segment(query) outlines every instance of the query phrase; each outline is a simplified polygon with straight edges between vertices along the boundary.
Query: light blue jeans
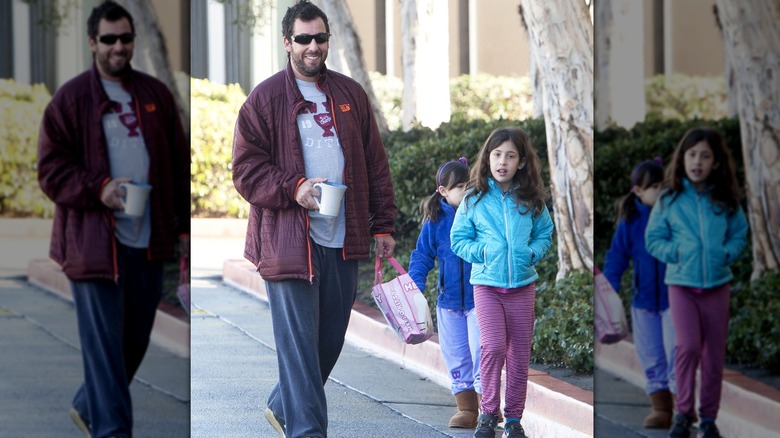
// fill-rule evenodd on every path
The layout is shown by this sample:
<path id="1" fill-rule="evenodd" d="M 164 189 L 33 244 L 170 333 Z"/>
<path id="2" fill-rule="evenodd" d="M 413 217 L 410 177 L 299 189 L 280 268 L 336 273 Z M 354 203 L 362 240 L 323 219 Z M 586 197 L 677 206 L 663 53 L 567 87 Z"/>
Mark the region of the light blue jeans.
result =
<path id="1" fill-rule="evenodd" d="M 460 310 L 444 309 L 436 306 L 439 341 L 443 357 L 451 379 L 451 390 L 453 395 L 463 391 L 472 389 L 481 394 L 481 389 L 479 365 L 480 351 L 479 329 L 475 309 L 464 311 Z"/>
<path id="2" fill-rule="evenodd" d="M 648 394 L 667 389 L 676 394 L 674 366 L 674 330 L 672 322 L 671 313 L 669 309 L 659 312 L 633 307 L 631 308 L 634 343 L 637 355 L 647 379 L 646 392 Z"/>

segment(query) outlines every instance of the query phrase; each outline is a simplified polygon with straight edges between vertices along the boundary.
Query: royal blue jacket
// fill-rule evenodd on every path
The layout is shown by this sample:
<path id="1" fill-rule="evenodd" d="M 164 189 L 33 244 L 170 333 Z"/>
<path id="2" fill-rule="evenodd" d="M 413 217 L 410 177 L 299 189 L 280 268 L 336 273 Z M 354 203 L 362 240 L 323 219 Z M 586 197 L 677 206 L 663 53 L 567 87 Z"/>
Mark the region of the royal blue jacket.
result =
<path id="1" fill-rule="evenodd" d="M 651 208 L 643 203 L 639 199 L 635 199 L 637 213 L 630 218 L 619 222 L 609 250 L 606 255 L 603 273 L 615 291 L 620 291 L 621 277 L 633 261 L 632 291 L 633 289 L 632 307 L 658 312 L 665 311 L 669 307 L 667 287 L 664 283 L 666 265 L 655 258 L 648 253 L 645 246 L 645 230 L 650 216 Z"/>
<path id="2" fill-rule="evenodd" d="M 471 284 L 507 288 L 517 288 L 530 284 L 539 278 L 534 266 L 550 248 L 552 243 L 553 222 L 546 206 L 536 217 L 530 212 L 522 213 L 514 199 L 503 192 L 493 178 L 488 178 L 489 189 L 477 203 L 477 197 L 466 196 L 456 212 L 451 232 L 452 249 L 455 254 L 472 264 Z"/>
<path id="3" fill-rule="evenodd" d="M 437 305 L 443 309 L 464 310 L 474 309 L 473 288 L 469 281 L 471 270 L 471 264 L 466 262 L 453 253 L 450 243 L 450 232 L 455 214 L 455 209 L 442 198 L 441 203 L 441 209 L 436 221 L 426 220 L 423 224 L 415 249 L 411 255 L 408 272 L 421 291 L 425 290 L 427 276 L 434 266 L 435 260 L 438 259 L 439 267 L 439 272 L 437 284 L 438 292 Z"/>
<path id="4" fill-rule="evenodd" d="M 665 284 L 698 288 L 710 288 L 720 286 L 730 281 L 734 277 L 729 267 L 740 254 L 746 243 L 748 227 L 744 213 L 740 207 L 731 216 L 713 204 L 708 189 L 699 193 L 686 177 L 683 181 L 683 190 L 676 196 L 665 196 L 666 191 L 662 192 L 651 213 L 645 235 L 647 249 L 649 253 L 668 265 L 665 277 Z"/>

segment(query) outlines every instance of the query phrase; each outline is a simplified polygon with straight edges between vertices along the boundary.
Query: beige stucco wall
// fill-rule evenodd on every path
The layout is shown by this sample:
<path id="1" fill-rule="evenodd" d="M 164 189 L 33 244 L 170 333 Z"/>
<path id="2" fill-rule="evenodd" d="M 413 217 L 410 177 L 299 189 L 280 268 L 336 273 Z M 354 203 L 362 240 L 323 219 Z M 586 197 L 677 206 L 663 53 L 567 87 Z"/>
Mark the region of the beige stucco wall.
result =
<path id="1" fill-rule="evenodd" d="M 527 40 L 518 12 L 518 2 L 502 1 L 482 1 L 471 1 L 476 8 L 476 29 L 470 29 L 473 38 L 477 38 L 477 53 L 473 54 L 477 72 L 483 72 L 498 75 L 527 75 L 529 60 Z M 386 0 L 390 10 L 390 19 L 393 29 L 388 29 L 388 39 L 384 42 L 384 36 L 377 34 L 375 25 L 381 3 L 375 0 L 346 0 L 354 21 L 356 30 L 360 38 L 366 67 L 370 71 L 377 71 L 377 44 L 393 44 L 388 50 L 392 59 L 388 59 L 388 71 L 399 78 L 401 74 L 401 39 L 400 2 L 395 0 Z M 449 70 L 452 78 L 469 71 L 460 72 L 459 50 L 469 50 L 466 43 L 463 48 L 460 43 L 460 0 L 447 0 L 449 17 L 448 53 L 449 57 Z"/>
<path id="2" fill-rule="evenodd" d="M 150 0 L 156 12 L 159 25 L 166 41 L 169 60 L 173 71 L 182 71 L 189 72 L 189 29 L 190 25 L 189 10 L 186 5 L 190 0 Z"/>
<path id="3" fill-rule="evenodd" d="M 713 12 L 714 0 L 688 0 L 684 1 L 656 0 L 644 0 L 644 47 L 645 73 L 648 78 L 653 74 L 653 2 L 664 1 L 664 23 L 666 27 L 666 47 L 669 52 L 665 54 L 665 68 L 667 73 L 682 73 L 701 76 L 718 76 L 723 74 L 725 59 L 722 34 L 717 26 Z"/>

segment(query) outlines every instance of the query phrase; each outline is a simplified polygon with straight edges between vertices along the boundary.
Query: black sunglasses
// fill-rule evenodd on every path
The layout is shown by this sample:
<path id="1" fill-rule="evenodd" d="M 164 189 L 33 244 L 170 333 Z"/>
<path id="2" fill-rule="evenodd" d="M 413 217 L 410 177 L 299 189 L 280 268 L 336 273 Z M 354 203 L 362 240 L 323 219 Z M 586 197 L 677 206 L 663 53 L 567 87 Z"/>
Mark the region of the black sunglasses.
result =
<path id="1" fill-rule="evenodd" d="M 109 45 L 114 45 L 118 39 L 124 44 L 128 44 L 134 41 L 135 35 L 134 33 L 124 33 L 119 35 L 113 34 L 105 34 L 98 37 L 98 41 L 104 44 Z"/>
<path id="2" fill-rule="evenodd" d="M 299 44 L 306 45 L 310 44 L 313 38 L 317 44 L 322 44 L 329 41 L 330 35 L 329 33 L 323 33 L 319 33 L 314 35 L 306 34 L 301 34 L 292 36 L 293 41 Z"/>

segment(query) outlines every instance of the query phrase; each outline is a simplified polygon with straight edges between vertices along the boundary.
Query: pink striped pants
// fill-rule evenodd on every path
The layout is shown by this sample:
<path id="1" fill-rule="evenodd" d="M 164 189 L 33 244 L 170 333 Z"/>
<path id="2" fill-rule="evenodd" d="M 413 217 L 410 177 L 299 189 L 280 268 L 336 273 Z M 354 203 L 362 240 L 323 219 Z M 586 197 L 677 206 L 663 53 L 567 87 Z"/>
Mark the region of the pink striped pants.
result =
<path id="1" fill-rule="evenodd" d="M 693 293 L 685 287 L 670 285 L 669 290 L 670 309 L 675 332 L 675 345 L 676 351 L 675 362 L 676 384 L 677 388 L 676 411 L 688 415 L 693 414 L 695 402 L 695 381 L 697 368 L 701 365 L 701 380 L 699 417 L 715 419 L 719 410 L 726 348 L 726 339 L 728 331 L 729 313 L 730 285 L 726 284 L 700 293 Z"/>
<path id="2" fill-rule="evenodd" d="M 501 370 L 506 365 L 506 383 L 504 416 L 521 418 L 525 407 L 528 373 L 534 322 L 535 282 L 523 287 L 511 289 L 474 285 L 474 295 L 477 320 L 480 331 L 480 371 L 482 386 L 481 412 L 498 416 L 501 400 Z"/>

